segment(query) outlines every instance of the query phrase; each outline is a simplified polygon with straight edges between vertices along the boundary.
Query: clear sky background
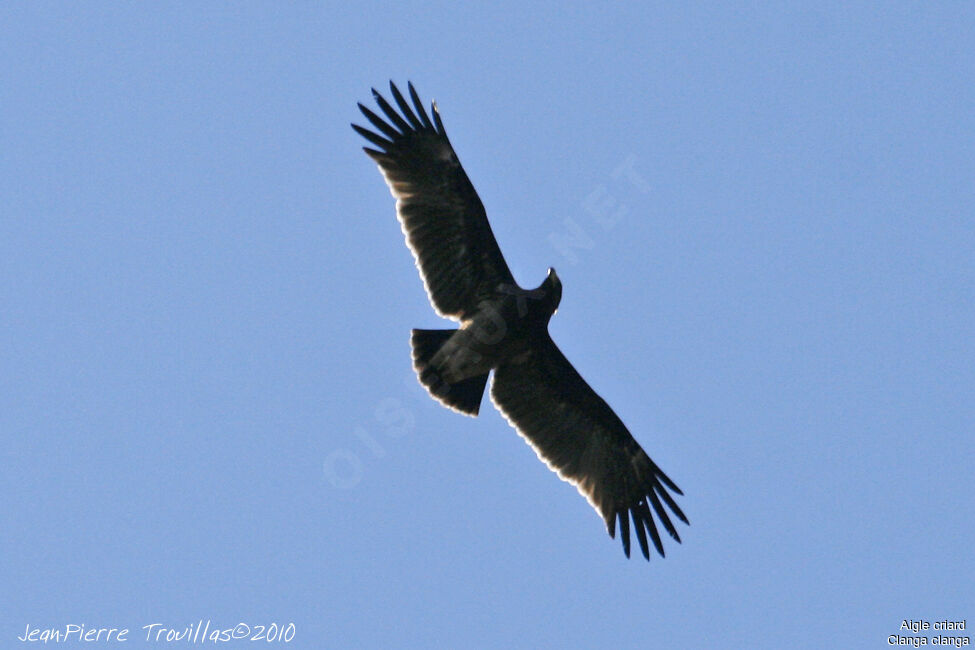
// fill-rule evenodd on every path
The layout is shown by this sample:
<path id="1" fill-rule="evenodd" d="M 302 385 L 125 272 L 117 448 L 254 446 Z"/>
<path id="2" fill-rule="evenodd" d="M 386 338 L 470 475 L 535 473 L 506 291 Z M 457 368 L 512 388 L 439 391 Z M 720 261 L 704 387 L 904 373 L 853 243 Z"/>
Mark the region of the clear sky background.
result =
<path id="1" fill-rule="evenodd" d="M 296 624 L 294 647 L 713 647 L 885 647 L 904 619 L 966 619 L 975 628 L 975 477 L 975 8 L 963 2 L 646 5 L 624 9 L 564 2 L 436 3 L 16 3 L 0 7 L 0 486 L 0 646 L 13 648 L 26 627 L 129 627 L 129 647 L 143 647 L 141 626 Z M 552 337 L 684 493 L 684 544 L 666 543 L 667 558 L 627 559 L 587 502 L 546 468 L 487 401 L 477 420 L 454 414 L 429 399 L 411 375 L 409 329 L 446 327 L 430 307 L 394 216 L 394 201 L 349 124 L 391 78 L 437 101 L 450 136 L 488 211 L 495 233 L 519 283 L 535 287 L 553 265 L 565 286 Z"/>

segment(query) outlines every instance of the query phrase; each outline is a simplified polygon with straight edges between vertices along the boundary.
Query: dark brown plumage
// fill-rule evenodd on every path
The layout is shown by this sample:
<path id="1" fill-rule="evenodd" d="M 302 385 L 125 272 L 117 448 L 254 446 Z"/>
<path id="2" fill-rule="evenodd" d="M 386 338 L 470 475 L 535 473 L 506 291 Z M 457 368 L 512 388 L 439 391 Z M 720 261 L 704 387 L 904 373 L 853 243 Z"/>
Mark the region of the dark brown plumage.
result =
<path id="1" fill-rule="evenodd" d="M 408 88 L 412 106 L 392 82 L 389 87 L 398 111 L 374 89 L 372 94 L 386 120 L 359 103 L 359 109 L 377 131 L 351 126 L 374 146 L 363 149 L 377 162 L 397 203 L 397 214 L 432 305 L 439 315 L 461 322 L 459 330 L 412 330 L 413 363 L 421 382 L 435 398 L 452 409 L 472 416 L 478 413 L 489 372 L 494 371 L 491 393 L 493 403 L 555 473 L 576 486 L 603 518 L 613 538 L 618 521 L 624 550 L 630 556 L 630 519 L 644 556 L 649 559 L 649 539 L 662 557 L 665 552 L 653 513 L 673 540 L 681 541 L 669 513 L 685 523 L 689 522 L 668 491 L 683 494 L 640 447 L 610 407 L 587 384 L 551 340 L 547 327 L 561 300 L 562 285 L 553 268 L 537 289 L 523 290 L 514 281 L 491 230 L 483 206 L 451 146 L 435 103 L 429 116 L 411 83 Z"/>

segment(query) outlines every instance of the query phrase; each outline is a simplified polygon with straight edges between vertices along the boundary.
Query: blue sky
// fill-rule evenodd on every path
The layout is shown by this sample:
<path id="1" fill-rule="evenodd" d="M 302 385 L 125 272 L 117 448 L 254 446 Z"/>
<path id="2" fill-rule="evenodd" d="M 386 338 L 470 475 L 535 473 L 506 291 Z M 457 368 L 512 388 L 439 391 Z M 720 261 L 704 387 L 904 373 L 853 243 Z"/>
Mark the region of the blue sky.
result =
<path id="1" fill-rule="evenodd" d="M 905 619 L 975 619 L 973 539 L 975 515 L 975 254 L 975 11 L 968 3 L 658 4 L 616 10 L 580 3 L 402 4 L 229 3 L 35 3 L 0 7 L 0 279 L 1 432 L 0 639 L 9 648 L 27 627 L 128 627 L 131 647 L 148 647 L 141 626 L 296 624 L 294 647 L 882 647 Z M 484 203 L 507 261 L 521 285 L 536 286 L 554 265 L 565 287 L 551 330 L 556 342 L 655 460 L 686 492 L 680 503 L 692 522 L 662 560 L 627 559 L 587 502 L 546 468 L 492 407 L 466 419 L 430 401 L 411 374 L 408 330 L 443 327 L 427 300 L 394 216 L 392 198 L 348 122 L 361 121 L 355 106 L 391 78 L 438 102 L 447 130 Z"/>

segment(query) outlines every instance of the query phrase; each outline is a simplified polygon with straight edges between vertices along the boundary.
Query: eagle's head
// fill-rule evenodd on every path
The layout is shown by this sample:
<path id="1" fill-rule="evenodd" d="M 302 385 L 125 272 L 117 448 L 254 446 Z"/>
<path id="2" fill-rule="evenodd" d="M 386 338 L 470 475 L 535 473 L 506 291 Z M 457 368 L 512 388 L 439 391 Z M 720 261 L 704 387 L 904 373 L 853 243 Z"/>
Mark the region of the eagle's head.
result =
<path id="1" fill-rule="evenodd" d="M 549 306 L 553 315 L 556 312 L 561 300 L 562 292 L 562 284 L 554 268 L 550 267 L 546 279 L 543 283 L 542 287 L 545 293 L 545 301 Z"/>

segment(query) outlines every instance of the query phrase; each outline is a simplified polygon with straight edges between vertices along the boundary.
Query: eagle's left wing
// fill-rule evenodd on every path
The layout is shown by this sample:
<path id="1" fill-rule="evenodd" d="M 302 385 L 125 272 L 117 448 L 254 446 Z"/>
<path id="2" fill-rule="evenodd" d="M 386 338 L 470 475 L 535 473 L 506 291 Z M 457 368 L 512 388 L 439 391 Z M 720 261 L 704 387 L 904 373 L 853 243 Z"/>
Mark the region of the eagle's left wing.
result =
<path id="1" fill-rule="evenodd" d="M 630 518 L 632 518 L 643 555 L 649 560 L 647 532 L 661 557 L 664 550 L 651 509 L 673 539 L 681 541 L 664 505 L 685 524 L 689 521 L 666 489 L 682 495 L 679 488 L 647 455 L 606 402 L 594 393 L 546 333 L 534 340 L 531 349 L 495 369 L 491 392 L 492 400 L 509 421 L 528 442 L 543 461 L 564 480 L 573 483 L 605 520 L 610 537 L 614 537 L 618 519 L 625 555 L 630 556 Z"/>
<path id="2" fill-rule="evenodd" d="M 377 148 L 364 148 L 365 152 L 377 162 L 397 203 L 397 213 L 409 247 L 413 253 L 431 303 L 440 315 L 460 320 L 476 310 L 481 298 L 494 294 L 499 284 L 514 286 L 514 281 L 489 225 L 483 205 L 450 144 L 435 104 L 432 108 L 433 121 L 428 115 L 411 83 L 409 91 L 413 104 L 412 108 L 392 81 L 389 88 L 400 113 L 373 89 L 373 97 L 388 120 L 382 118 L 360 103 L 359 108 L 378 133 L 353 124 L 353 128 Z"/>

